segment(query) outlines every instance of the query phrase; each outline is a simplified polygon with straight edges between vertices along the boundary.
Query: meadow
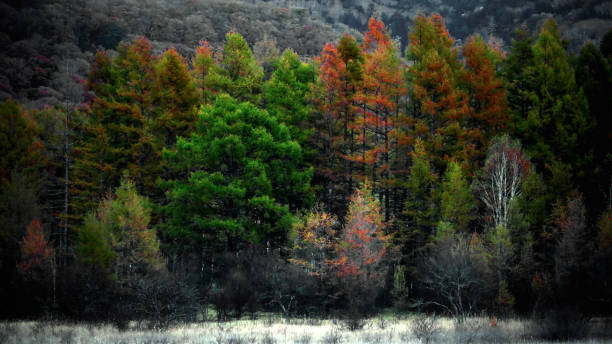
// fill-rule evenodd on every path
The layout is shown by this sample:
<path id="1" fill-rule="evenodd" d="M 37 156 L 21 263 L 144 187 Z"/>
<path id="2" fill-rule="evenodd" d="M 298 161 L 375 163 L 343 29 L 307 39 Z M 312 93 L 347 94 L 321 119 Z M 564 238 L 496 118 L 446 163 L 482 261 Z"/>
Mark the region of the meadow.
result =
<path id="1" fill-rule="evenodd" d="M 0 323 L 0 343 L 11 344 L 27 344 L 31 343 L 52 344 L 77 344 L 81 343 L 104 344 L 114 343 L 129 344 L 245 344 L 249 343 L 266 344 L 352 344 L 371 343 L 376 344 L 459 343 L 509 343 L 540 344 L 557 342 L 570 343 L 601 344 L 612 342 L 612 336 L 607 329 L 610 320 L 595 319 L 590 320 L 585 339 L 557 341 L 539 339 L 544 335 L 544 326 L 525 319 L 514 319 L 498 320 L 496 326 L 491 326 L 491 318 L 470 318 L 463 325 L 457 326 L 451 318 L 426 318 L 414 316 L 402 317 L 377 317 L 365 321 L 363 328 L 353 331 L 347 329 L 344 322 L 339 320 L 299 319 L 284 319 L 269 316 L 254 320 L 237 320 L 226 322 L 204 322 L 176 325 L 163 330 L 148 329 L 142 324 L 132 322 L 128 329 L 120 330 L 109 324 L 72 323 L 53 321 L 17 321 Z"/>

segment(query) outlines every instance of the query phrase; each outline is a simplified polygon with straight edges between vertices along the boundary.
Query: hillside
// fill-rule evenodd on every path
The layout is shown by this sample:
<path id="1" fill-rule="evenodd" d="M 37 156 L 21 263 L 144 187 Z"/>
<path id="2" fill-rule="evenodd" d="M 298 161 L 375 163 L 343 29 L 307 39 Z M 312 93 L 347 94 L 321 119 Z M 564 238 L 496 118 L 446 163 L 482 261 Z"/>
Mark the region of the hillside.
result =
<path id="1" fill-rule="evenodd" d="M 545 18 L 552 17 L 559 23 L 561 31 L 569 41 L 572 50 L 576 51 L 588 40 L 599 41 L 607 29 L 612 26 L 612 1 L 598 0 L 555 0 L 551 1 L 485 0 L 363 0 L 358 1 L 346 0 L 246 0 L 243 2 L 257 4 L 266 3 L 289 8 L 306 8 L 313 16 L 331 24 L 341 23 L 363 32 L 366 28 L 369 16 L 377 16 L 389 26 L 394 36 L 399 37 L 405 46 L 407 42 L 407 33 L 413 23 L 413 19 L 420 13 L 428 14 L 436 12 L 443 16 L 451 34 L 456 38 L 463 40 L 473 33 L 479 33 L 483 36 L 494 35 L 509 43 L 517 26 L 525 22 L 532 30 L 540 26 Z"/>
<path id="2" fill-rule="evenodd" d="M 152 42 L 153 52 L 158 54 L 173 45 L 183 56 L 192 56 L 194 48 L 200 40 L 207 40 L 215 47 L 220 47 L 226 33 L 230 31 L 240 32 L 252 47 L 258 43 L 263 50 L 273 42 L 280 51 L 290 47 L 303 56 L 311 56 L 319 53 L 325 42 L 336 40 L 344 32 L 363 32 L 371 15 L 381 18 L 390 29 L 394 37 L 406 47 L 409 28 L 417 14 L 438 12 L 444 17 L 451 33 L 459 44 L 474 32 L 486 37 L 493 34 L 508 45 L 516 27 L 524 22 L 534 31 L 546 17 L 554 16 L 569 43 L 570 50 L 575 52 L 588 40 L 599 41 L 607 29 L 612 26 L 612 1 L 597 0 L 589 1 L 570 0 L 540 1 L 495 0 L 491 1 L 473 0 L 454 1 L 446 0 L 364 0 L 358 1 L 336 0 L 255 0 L 233 1 L 207 0 L 148 0 L 144 1 L 126 0 L 89 1 L 85 0 L 51 1 L 40 0 L 36 1 L 0 1 L 0 100 L 14 98 L 32 108 L 40 108 L 79 95 L 80 83 L 86 74 L 94 52 L 100 49 L 115 49 L 120 41 L 144 35 Z"/>
<path id="3" fill-rule="evenodd" d="M 236 31 L 242 34 L 251 46 L 273 41 L 280 51 L 290 47 L 301 55 L 313 55 L 319 52 L 324 43 L 338 38 L 339 34 L 328 25 L 309 17 L 301 10 L 289 10 L 265 4 L 249 4 L 215 0 L 182 2 L 150 0 L 145 1 L 123 0 L 91 1 L 70 0 L 66 1 L 0 1 L 0 100 L 11 98 L 16 99 L 30 107 L 36 108 L 62 101 L 70 88 L 73 94 L 77 86 L 87 73 L 93 53 L 100 49 L 115 49 L 120 41 L 144 35 L 152 42 L 153 53 L 159 54 L 172 45 L 184 56 L 190 57 L 200 40 L 208 40 L 213 47 L 220 48 L 227 32 Z"/>

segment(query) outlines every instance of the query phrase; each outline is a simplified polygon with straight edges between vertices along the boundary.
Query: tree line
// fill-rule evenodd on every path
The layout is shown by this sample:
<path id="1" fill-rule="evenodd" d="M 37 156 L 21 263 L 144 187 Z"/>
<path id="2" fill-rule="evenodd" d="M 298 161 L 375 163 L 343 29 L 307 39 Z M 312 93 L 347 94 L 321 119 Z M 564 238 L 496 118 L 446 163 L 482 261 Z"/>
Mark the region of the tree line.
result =
<path id="1" fill-rule="evenodd" d="M 63 104 L 29 112 L 11 99 L 0 105 L 0 224 L 3 318 L 55 314 L 82 319 L 154 319 L 161 323 L 197 319 L 210 304 L 220 319 L 265 310 L 291 315 L 327 316 L 340 313 L 357 319 L 384 307 L 451 314 L 458 322 L 482 310 L 499 315 L 542 314 L 554 308 L 606 315 L 612 298 L 609 287 L 612 254 L 609 104 L 612 83 L 610 33 L 598 48 L 588 42 L 577 56 L 566 54 L 566 45 L 553 19 L 545 22 L 536 36 L 520 26 L 510 48 L 475 35 L 458 48 L 439 15 L 416 17 L 404 54 L 381 21 L 372 18 L 361 41 L 346 33 L 337 43 L 327 43 L 317 57 L 305 60 L 289 49 L 281 53 L 271 45 L 264 63 L 257 61 L 242 35 L 229 31 L 221 48 L 202 41 L 192 57 L 183 57 L 172 47 L 157 57 L 144 37 L 121 43 L 115 53 L 97 52 L 86 80 L 79 80 L 85 96 L 66 97 Z"/>

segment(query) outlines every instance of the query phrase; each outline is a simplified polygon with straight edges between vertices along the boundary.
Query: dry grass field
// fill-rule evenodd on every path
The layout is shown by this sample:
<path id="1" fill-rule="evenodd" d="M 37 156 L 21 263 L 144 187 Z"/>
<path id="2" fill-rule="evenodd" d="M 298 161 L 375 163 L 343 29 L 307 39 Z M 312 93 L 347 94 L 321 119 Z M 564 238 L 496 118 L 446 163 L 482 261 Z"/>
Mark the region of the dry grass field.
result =
<path id="1" fill-rule="evenodd" d="M 420 318 L 410 317 L 405 319 L 389 318 L 378 318 L 367 320 L 362 330 L 350 331 L 339 321 L 311 319 L 296 319 L 286 320 L 267 318 L 256 320 L 239 320 L 228 322 L 205 322 L 175 326 L 162 331 L 141 329 L 134 323 L 129 330 L 121 331 L 111 325 L 73 324 L 48 321 L 34 321 L 4 322 L 0 323 L 0 343 L 9 344 L 49 343 L 66 344 L 91 343 L 108 344 L 112 343 L 131 344 L 172 344 L 176 343 L 211 344 L 245 344 L 249 343 L 274 344 L 294 343 L 299 344 L 349 344 L 372 343 L 376 344 L 413 343 L 516 343 L 532 344 L 552 342 L 534 339 L 538 334 L 538 325 L 525 320 L 499 320 L 496 327 L 491 327 L 489 318 L 473 318 L 468 320 L 464 326 L 457 328 L 451 319 L 441 318 L 429 323 L 425 330 L 419 330 L 417 324 Z M 578 341 L 565 341 L 565 343 L 586 343 L 595 344 L 612 343 L 612 339 L 601 321 L 592 321 L 587 338 L 592 338 Z"/>

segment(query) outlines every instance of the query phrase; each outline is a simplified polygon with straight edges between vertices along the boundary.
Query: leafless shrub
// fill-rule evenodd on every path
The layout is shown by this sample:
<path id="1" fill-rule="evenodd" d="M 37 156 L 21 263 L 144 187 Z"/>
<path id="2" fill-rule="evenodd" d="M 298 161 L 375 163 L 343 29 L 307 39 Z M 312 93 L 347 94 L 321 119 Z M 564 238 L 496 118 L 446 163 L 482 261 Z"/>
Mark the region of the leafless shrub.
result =
<path id="1" fill-rule="evenodd" d="M 481 318 L 473 317 L 471 318 L 467 318 L 461 322 L 455 321 L 454 326 L 454 336 L 457 342 L 460 343 L 468 344 L 476 342 L 480 337 L 484 329 L 489 325 L 486 320 Z"/>
<path id="2" fill-rule="evenodd" d="M 426 344 L 430 343 L 433 339 L 435 335 L 439 330 L 437 319 L 435 315 L 430 317 L 423 315 L 418 317 L 412 322 L 411 329 L 412 334 L 421 342 Z"/>
<path id="3" fill-rule="evenodd" d="M 341 332 L 336 328 L 332 328 L 334 329 L 329 330 L 323 337 L 321 341 L 322 344 L 339 344 L 343 342 L 343 336 Z"/>
<path id="4" fill-rule="evenodd" d="M 378 328 L 382 330 L 386 329 L 388 327 L 389 323 L 382 314 L 379 314 L 377 317 L 376 322 L 375 322 Z"/>
<path id="5" fill-rule="evenodd" d="M 344 316 L 340 324 L 340 326 L 344 329 L 351 331 L 355 331 L 363 329 L 367 322 L 365 318 L 362 316 L 358 314 L 350 314 L 353 312 L 348 312 L 350 313 L 345 316 Z"/>

